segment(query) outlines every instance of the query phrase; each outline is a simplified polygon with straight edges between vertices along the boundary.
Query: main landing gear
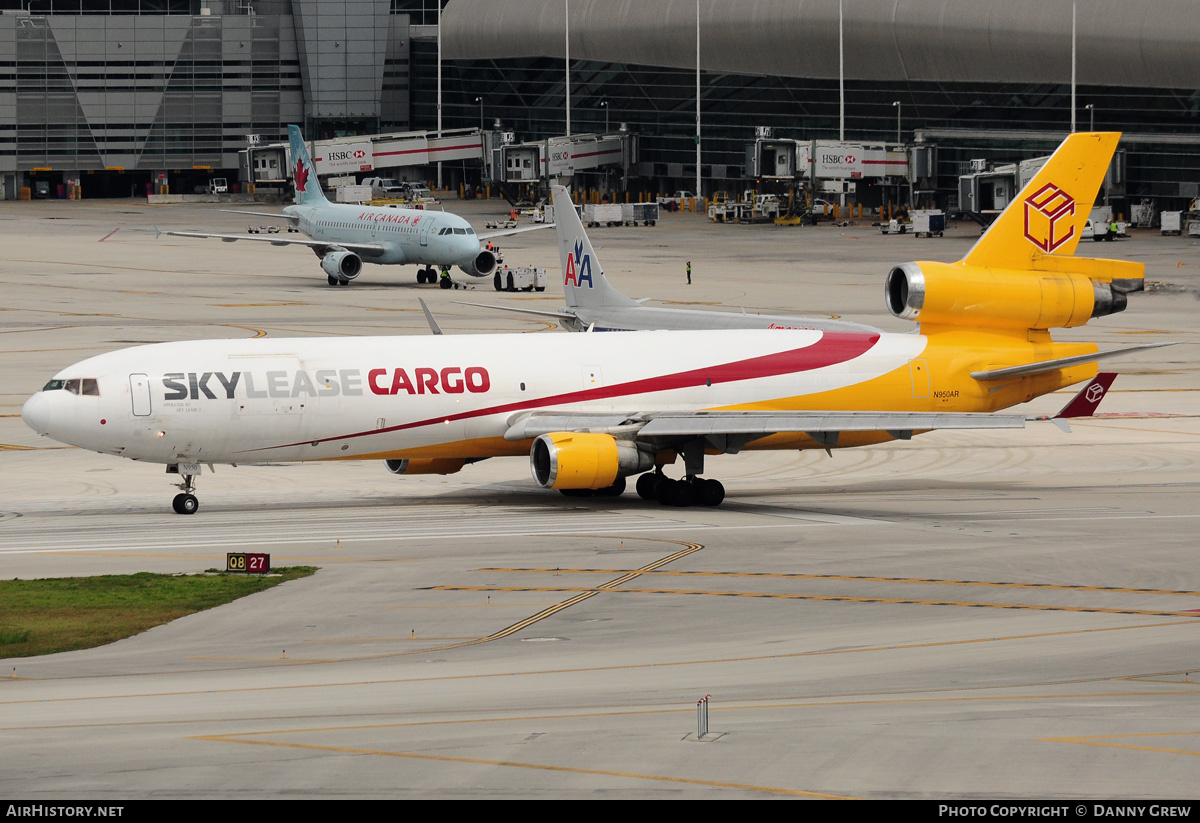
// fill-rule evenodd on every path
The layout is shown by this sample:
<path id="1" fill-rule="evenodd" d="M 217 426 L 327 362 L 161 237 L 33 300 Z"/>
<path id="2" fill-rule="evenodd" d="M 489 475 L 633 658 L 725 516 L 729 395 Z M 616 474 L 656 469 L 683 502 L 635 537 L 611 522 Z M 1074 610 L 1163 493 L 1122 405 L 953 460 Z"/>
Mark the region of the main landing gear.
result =
<path id="1" fill-rule="evenodd" d="M 340 285 L 344 286 L 349 285 L 349 280 L 342 279 L 338 277 L 332 275 L 328 275 L 327 279 L 330 286 L 336 286 Z"/>
<path id="2" fill-rule="evenodd" d="M 426 267 L 419 269 L 417 273 L 417 284 L 432 284 L 436 283 L 438 278 L 436 270 L 432 267 L 426 266 Z"/>
<path id="3" fill-rule="evenodd" d="M 660 467 L 653 472 L 645 473 L 638 478 L 635 489 L 643 500 L 657 500 L 660 504 L 684 507 L 693 505 L 718 506 L 724 500 L 725 494 L 724 485 L 714 479 L 707 479 L 691 475 L 679 480 L 672 479 L 663 474 Z"/>
<path id="4" fill-rule="evenodd" d="M 182 472 L 179 466 L 172 466 L 168 465 L 168 473 L 178 473 L 182 481 L 175 485 L 180 489 L 181 493 L 175 496 L 172 503 L 175 513 L 187 515 L 194 514 L 199 508 L 198 498 L 194 495 L 196 475 Z"/>

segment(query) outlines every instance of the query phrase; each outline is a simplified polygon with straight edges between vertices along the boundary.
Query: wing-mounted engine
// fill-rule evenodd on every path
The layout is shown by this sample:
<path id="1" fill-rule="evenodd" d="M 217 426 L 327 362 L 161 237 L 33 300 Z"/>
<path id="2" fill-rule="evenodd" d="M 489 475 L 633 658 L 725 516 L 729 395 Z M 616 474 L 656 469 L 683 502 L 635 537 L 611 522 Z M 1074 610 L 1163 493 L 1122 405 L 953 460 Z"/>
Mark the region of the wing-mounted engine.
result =
<path id="1" fill-rule="evenodd" d="M 536 437 L 531 448 L 530 460 L 531 470 L 536 482 L 544 488 L 559 489 L 599 489 L 609 487 L 619 478 L 646 471 L 654 467 L 654 454 L 639 450 L 631 441 L 618 439 L 608 434 L 572 432 L 554 432 Z"/>
<path id="2" fill-rule="evenodd" d="M 354 279 L 362 272 L 362 260 L 356 253 L 345 250 L 337 250 L 325 254 L 321 259 L 321 266 L 328 276 L 343 281 L 349 281 Z"/>
<path id="3" fill-rule="evenodd" d="M 497 264 L 497 260 L 496 256 L 492 251 L 482 248 L 475 258 L 468 264 L 459 266 L 460 270 L 473 277 L 479 278 L 492 276 L 496 270 Z"/>
<path id="4" fill-rule="evenodd" d="M 885 300 L 892 315 L 937 327 L 953 326 L 1008 329 L 1045 329 L 1081 326 L 1091 319 L 1125 310 L 1128 293 L 1143 290 L 1144 265 L 1123 261 L 1044 256 L 1029 270 L 986 268 L 957 263 L 913 262 L 893 267 L 885 280 Z"/>
<path id="5" fill-rule="evenodd" d="M 462 458 L 415 458 L 411 459 L 390 459 L 384 461 L 388 472 L 399 475 L 410 475 L 431 474 L 446 475 L 455 473 L 462 469 L 467 461 Z"/>

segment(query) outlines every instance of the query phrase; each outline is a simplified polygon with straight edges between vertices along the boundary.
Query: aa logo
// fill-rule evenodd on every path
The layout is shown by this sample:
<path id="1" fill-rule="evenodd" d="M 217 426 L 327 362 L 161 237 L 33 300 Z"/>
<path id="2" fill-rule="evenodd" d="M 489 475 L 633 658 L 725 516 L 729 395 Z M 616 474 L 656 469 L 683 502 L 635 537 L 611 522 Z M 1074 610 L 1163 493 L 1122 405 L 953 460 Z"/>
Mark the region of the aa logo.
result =
<path id="1" fill-rule="evenodd" d="M 570 285 L 576 287 L 584 287 L 585 280 L 587 288 L 592 288 L 593 284 L 591 268 L 591 259 L 590 254 L 583 254 L 583 241 L 576 241 L 573 254 L 568 254 L 566 261 L 566 268 L 564 274 L 564 285 Z"/>

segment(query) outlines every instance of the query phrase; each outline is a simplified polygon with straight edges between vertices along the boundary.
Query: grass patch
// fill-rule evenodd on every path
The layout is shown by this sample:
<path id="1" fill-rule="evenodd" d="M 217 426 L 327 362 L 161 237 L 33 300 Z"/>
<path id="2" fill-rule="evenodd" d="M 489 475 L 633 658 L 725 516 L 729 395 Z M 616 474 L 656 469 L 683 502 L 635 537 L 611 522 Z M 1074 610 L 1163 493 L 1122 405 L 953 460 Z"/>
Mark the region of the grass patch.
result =
<path id="1" fill-rule="evenodd" d="M 70 578 L 0 581 L 0 659 L 40 655 L 104 645 L 189 614 L 218 606 L 291 580 L 314 574 L 315 567 L 282 567 L 264 575 L 213 573 L 193 575 L 166 575 L 146 573 Z"/>

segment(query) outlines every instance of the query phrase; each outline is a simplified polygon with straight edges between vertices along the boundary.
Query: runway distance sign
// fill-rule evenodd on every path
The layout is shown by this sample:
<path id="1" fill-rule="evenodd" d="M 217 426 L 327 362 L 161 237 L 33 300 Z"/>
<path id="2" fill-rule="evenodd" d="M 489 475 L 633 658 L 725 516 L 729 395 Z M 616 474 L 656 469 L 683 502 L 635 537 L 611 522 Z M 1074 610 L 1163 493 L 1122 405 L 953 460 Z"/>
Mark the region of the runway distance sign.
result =
<path id="1" fill-rule="evenodd" d="M 270 555 L 263 553 L 227 553 L 227 561 L 226 572 L 265 573 L 270 572 Z"/>

